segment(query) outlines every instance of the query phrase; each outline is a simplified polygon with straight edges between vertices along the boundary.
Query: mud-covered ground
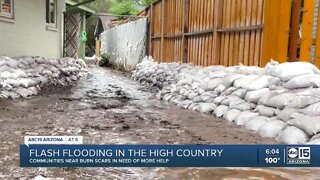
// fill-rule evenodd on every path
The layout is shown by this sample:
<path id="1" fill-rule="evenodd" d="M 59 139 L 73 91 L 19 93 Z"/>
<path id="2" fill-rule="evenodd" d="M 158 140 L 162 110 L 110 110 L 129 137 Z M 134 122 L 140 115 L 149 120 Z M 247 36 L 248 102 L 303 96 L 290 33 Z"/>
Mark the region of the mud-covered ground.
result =
<path id="1" fill-rule="evenodd" d="M 93 67 L 90 71 L 89 78 L 81 81 L 73 87 L 66 89 L 57 89 L 53 92 L 46 92 L 39 96 L 26 99 L 0 101 L 0 179 L 31 179 L 39 175 L 50 178 L 67 179 L 320 179 L 319 169 L 287 169 L 211 168 L 207 169 L 179 168 L 50 168 L 19 168 L 19 144 L 23 144 L 23 137 L 27 135 L 83 135 L 85 144 L 218 144 L 268 144 L 277 142 L 270 139 L 264 139 L 253 133 L 223 120 L 191 111 L 180 109 L 172 105 L 156 100 L 153 94 L 146 89 L 123 74 L 109 70 Z"/>

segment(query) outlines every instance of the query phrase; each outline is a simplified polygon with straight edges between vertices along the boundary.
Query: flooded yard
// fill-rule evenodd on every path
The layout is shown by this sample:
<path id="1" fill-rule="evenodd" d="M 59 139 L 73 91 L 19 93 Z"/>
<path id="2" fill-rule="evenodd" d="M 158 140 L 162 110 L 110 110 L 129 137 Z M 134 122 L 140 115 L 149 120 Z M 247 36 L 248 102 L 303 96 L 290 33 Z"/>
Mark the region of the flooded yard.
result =
<path id="1" fill-rule="evenodd" d="M 19 168 L 19 145 L 23 143 L 23 137 L 29 135 L 45 135 L 52 136 L 75 135 L 84 136 L 84 144 L 275 144 L 275 140 L 262 138 L 250 131 L 220 119 L 188 110 L 184 110 L 170 104 L 156 100 L 155 95 L 140 85 L 121 73 L 106 69 L 95 67 L 89 69 L 91 75 L 72 87 L 65 89 L 57 89 L 43 93 L 39 96 L 26 99 L 10 100 L 0 100 L 0 179 L 31 179 L 39 175 L 49 178 L 68 179 L 320 179 L 320 169 L 287 169 L 271 168 L 263 169 L 241 168 L 159 168 Z"/>

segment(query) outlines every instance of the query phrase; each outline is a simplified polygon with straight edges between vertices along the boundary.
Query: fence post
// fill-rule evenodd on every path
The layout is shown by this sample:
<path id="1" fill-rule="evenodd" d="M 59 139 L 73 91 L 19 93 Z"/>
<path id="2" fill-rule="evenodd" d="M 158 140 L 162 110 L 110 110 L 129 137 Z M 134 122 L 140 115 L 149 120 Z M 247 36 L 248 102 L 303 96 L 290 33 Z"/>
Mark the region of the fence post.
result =
<path id="1" fill-rule="evenodd" d="M 320 67 L 320 15 L 319 17 L 320 9 L 320 5 L 318 8 L 317 27 L 316 42 L 315 47 L 316 45 L 315 53 L 314 64 L 318 67 Z"/>
<path id="2" fill-rule="evenodd" d="M 154 29 L 153 20 L 153 9 L 154 7 L 152 3 L 148 12 L 148 28 L 149 34 L 148 32 L 149 48 L 148 46 L 149 50 L 149 56 L 153 56 L 153 50 L 152 37 L 154 32 L 153 27 Z"/>
<path id="3" fill-rule="evenodd" d="M 161 5 L 161 42 L 160 57 L 160 62 L 163 62 L 164 61 L 163 56 L 164 58 L 164 33 L 165 27 L 164 29 L 165 13 L 165 0 L 162 0 Z"/>
<path id="4" fill-rule="evenodd" d="M 189 32 L 189 12 L 190 0 L 184 0 L 183 3 L 184 1 L 183 19 L 182 42 L 182 59 L 184 63 L 187 63 L 188 61 L 187 57 L 188 49 L 188 40 L 185 34 Z"/>
<path id="5" fill-rule="evenodd" d="M 299 38 L 299 29 L 301 10 L 301 0 L 294 0 L 293 3 L 291 26 L 291 35 L 290 39 L 289 56 L 289 60 L 290 62 L 297 61 L 297 49 Z"/>
<path id="6" fill-rule="evenodd" d="M 264 66 L 268 63 L 270 59 L 274 59 L 280 62 L 286 62 L 287 60 L 289 39 L 290 23 L 291 8 L 292 2 L 291 0 L 265 0 L 264 22 L 265 22 L 264 26 L 263 37 L 264 38 L 263 42 L 263 46 L 262 59 L 259 64 L 260 66 Z"/>
<path id="7" fill-rule="evenodd" d="M 221 35 L 218 31 L 219 28 L 221 28 L 222 19 L 223 7 L 224 0 L 216 0 L 214 4 L 214 21 L 213 26 L 214 24 L 213 31 L 213 51 L 212 51 L 214 59 L 214 63 L 211 64 L 221 64 L 220 61 L 220 57 L 221 39 Z"/>
<path id="8" fill-rule="evenodd" d="M 311 58 L 311 50 L 313 38 L 312 32 L 313 30 L 313 24 L 314 14 L 315 4 L 315 0 L 305 0 L 304 3 L 304 10 L 303 14 L 302 31 L 301 44 L 300 53 L 300 61 L 303 61 L 310 62 Z"/>

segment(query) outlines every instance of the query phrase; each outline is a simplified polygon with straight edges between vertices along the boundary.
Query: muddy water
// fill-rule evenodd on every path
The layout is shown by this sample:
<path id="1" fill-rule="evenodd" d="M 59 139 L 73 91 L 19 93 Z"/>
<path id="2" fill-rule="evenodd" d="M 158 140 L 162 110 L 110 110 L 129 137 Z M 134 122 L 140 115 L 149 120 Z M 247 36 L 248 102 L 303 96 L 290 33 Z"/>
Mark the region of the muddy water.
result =
<path id="1" fill-rule="evenodd" d="M 27 135 L 82 135 L 86 144 L 134 144 L 138 143 L 151 144 L 199 144 L 203 143 L 216 144 L 250 144 L 258 143 L 262 144 L 277 143 L 272 140 L 261 138 L 257 135 L 242 128 L 213 117 L 181 109 L 166 103 L 155 100 L 154 96 L 138 84 L 119 73 L 99 68 L 91 68 L 89 78 L 68 89 L 60 89 L 53 92 L 48 92 L 33 98 L 0 102 L 0 179 L 31 179 L 39 175 L 50 178 L 65 179 L 320 179 L 320 169 L 286 169 L 212 168 L 207 169 L 179 168 L 95 168 L 19 168 L 19 144 L 23 143 L 23 137 Z"/>

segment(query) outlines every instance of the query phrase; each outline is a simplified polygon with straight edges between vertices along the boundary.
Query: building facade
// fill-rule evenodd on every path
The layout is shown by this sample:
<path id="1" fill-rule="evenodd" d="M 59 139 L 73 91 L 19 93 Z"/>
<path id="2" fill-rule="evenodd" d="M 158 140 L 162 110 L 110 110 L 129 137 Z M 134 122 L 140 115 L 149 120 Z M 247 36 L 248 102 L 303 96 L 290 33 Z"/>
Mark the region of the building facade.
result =
<path id="1" fill-rule="evenodd" d="M 63 13 L 66 8 L 66 4 L 65 0 L 0 0 L 0 51 L 0 55 L 13 56 L 41 56 L 49 58 L 59 58 L 63 56 Z"/>

